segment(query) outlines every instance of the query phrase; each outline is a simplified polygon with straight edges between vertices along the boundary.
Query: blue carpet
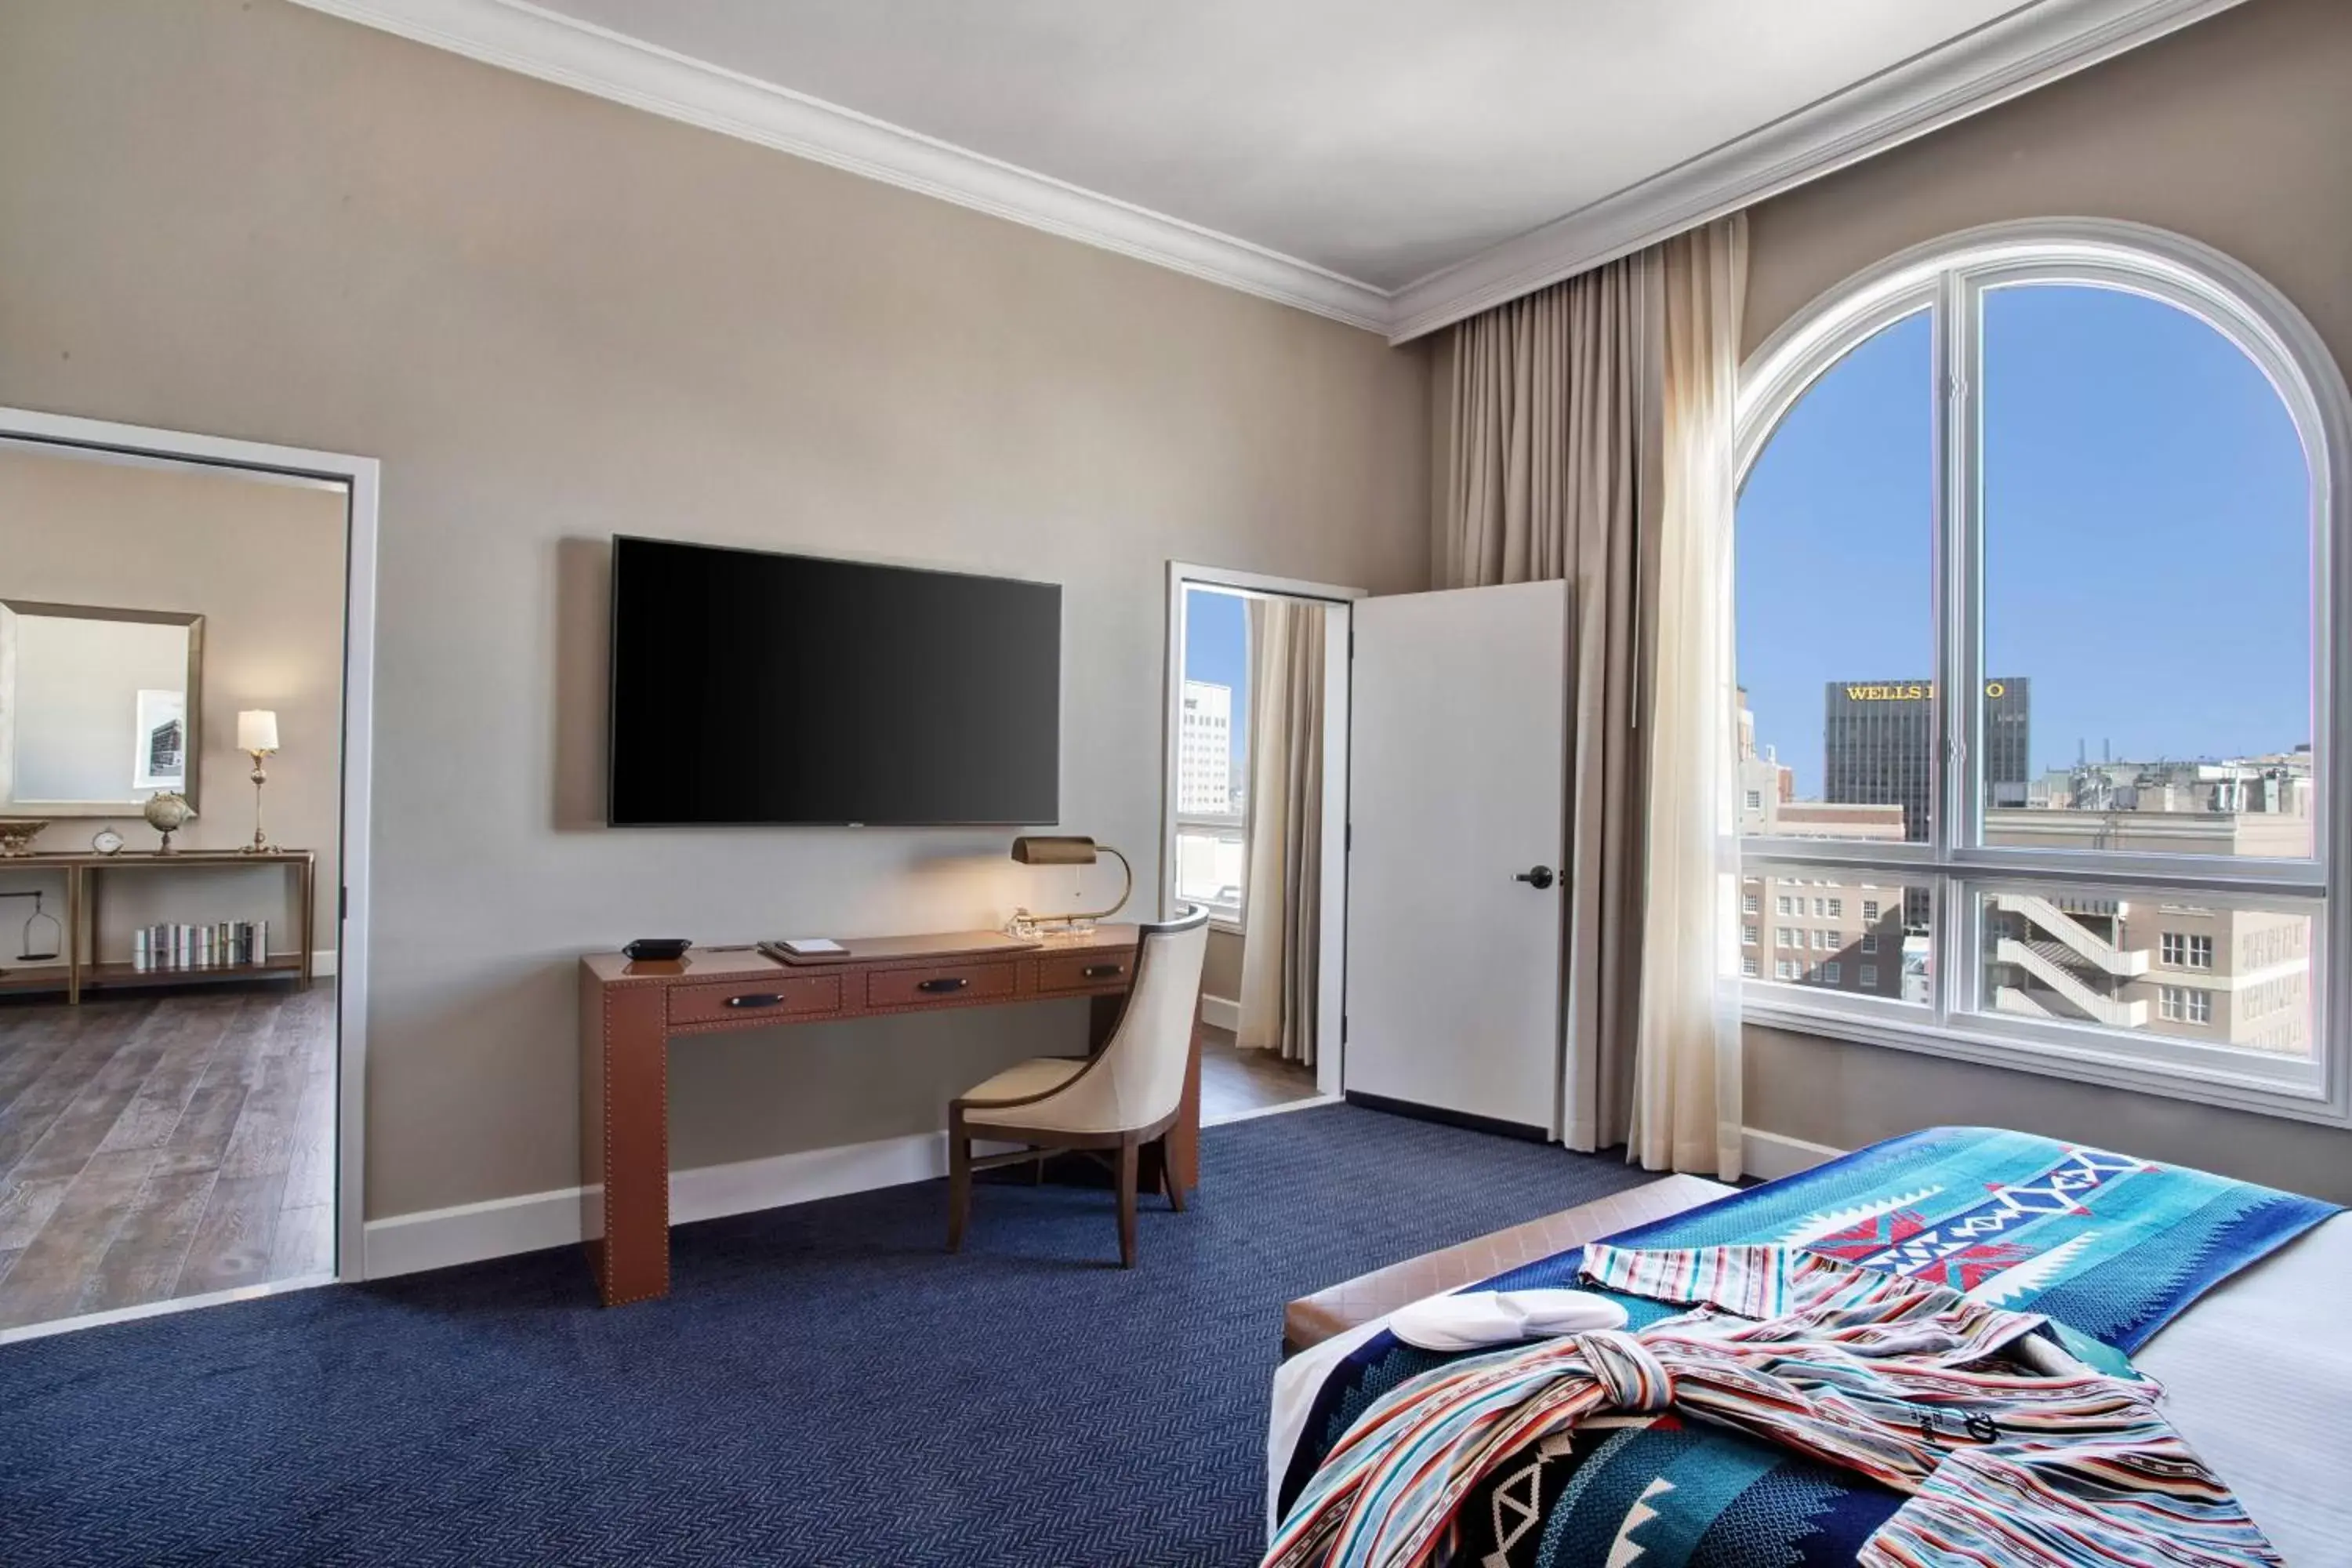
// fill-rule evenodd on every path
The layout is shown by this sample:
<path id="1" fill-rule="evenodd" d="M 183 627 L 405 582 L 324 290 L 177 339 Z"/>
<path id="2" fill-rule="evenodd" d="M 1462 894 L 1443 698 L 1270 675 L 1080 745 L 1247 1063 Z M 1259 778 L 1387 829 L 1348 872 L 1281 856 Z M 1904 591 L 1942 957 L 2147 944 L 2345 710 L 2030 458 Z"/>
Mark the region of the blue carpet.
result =
<path id="1" fill-rule="evenodd" d="M 1338 1106 L 1213 1128 L 1204 1136 L 1202 1193 L 1184 1215 L 1146 1203 L 1136 1270 L 1119 1271 L 1108 1193 L 984 1183 L 963 1255 L 943 1255 L 944 1184 L 934 1182 L 678 1228 L 671 1298 L 608 1312 L 596 1308 L 576 1248 L 352 1288 L 336 1287 L 0 1348 L 0 1563 L 668 1563 L 1236 1566 L 1261 1550 L 1265 1411 L 1284 1302 L 1362 1271 L 1641 1183 L 1621 1163 Z"/>

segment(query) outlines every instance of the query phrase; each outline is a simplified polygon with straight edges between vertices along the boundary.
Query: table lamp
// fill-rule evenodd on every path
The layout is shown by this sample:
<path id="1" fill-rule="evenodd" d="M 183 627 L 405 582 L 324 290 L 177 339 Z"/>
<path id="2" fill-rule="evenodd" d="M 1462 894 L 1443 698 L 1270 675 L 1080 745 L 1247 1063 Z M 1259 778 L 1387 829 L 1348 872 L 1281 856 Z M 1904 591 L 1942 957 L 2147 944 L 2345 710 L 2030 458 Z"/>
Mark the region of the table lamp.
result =
<path id="1" fill-rule="evenodd" d="M 1064 916 L 1038 915 L 1022 908 L 1015 910 L 1011 929 L 1015 935 L 1079 934 L 1091 930 L 1097 921 L 1116 914 L 1124 907 L 1134 888 L 1131 865 L 1122 852 L 1085 837 L 1047 837 L 1025 836 L 1013 839 L 1010 858 L 1018 864 L 1043 866 L 1080 866 L 1095 864 L 1103 854 L 1118 859 L 1126 878 L 1121 893 L 1113 903 L 1101 910 Z"/>
<path id="2" fill-rule="evenodd" d="M 247 710 L 238 712 L 236 747 L 251 755 L 254 766 L 250 776 L 256 787 L 256 830 L 252 843 L 245 847 L 244 853 L 272 853 L 276 847 L 268 841 L 262 827 L 262 787 L 266 781 L 265 759 L 278 751 L 277 717 L 273 710 Z"/>

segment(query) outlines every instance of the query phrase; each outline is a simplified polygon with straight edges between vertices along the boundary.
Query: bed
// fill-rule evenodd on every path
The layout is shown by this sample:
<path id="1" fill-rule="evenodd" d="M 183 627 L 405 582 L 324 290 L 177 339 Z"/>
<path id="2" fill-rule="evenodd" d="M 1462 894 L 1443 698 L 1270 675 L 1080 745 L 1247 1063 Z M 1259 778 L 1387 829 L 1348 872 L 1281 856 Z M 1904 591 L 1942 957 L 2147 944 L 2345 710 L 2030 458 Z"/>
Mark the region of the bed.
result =
<path id="1" fill-rule="evenodd" d="M 1856 1152 L 1813 1170 L 1619 1233 L 1609 1239 L 1627 1247 L 1698 1247 L 1773 1240 L 1948 1283 L 1975 1299 L 2049 1316 L 2081 1359 L 2118 1370 L 2129 1365 L 2164 1384 L 2170 1422 L 2231 1489 L 2290 1564 L 2352 1564 L 2352 1219 L 2327 1204 L 2200 1173 L 1999 1130 L 1938 1127 Z M 1470 1499 L 1451 1560 L 1468 1568 L 1561 1568 L 1604 1562 L 1655 1568 L 1773 1563 L 1802 1568 L 1842 1563 L 1903 1499 L 1822 1464 L 1696 1426 L 1632 1418 L 1594 1422 L 1529 1478 Z M 1280 1520 L 1333 1443 L 1376 1397 L 1451 1358 L 1402 1344 L 1379 1318 L 1288 1360 L 1276 1374 L 1269 1443 L 1269 1526 Z M 1568 1248 L 1481 1282 L 1493 1289 L 1575 1284 L 1582 1248 Z M 1679 1520 L 1630 1529 L 1628 1500 L 1654 1495 L 1669 1462 L 1683 1483 Z M 1636 1327 L 1665 1314 L 1654 1304 L 1629 1300 Z"/>

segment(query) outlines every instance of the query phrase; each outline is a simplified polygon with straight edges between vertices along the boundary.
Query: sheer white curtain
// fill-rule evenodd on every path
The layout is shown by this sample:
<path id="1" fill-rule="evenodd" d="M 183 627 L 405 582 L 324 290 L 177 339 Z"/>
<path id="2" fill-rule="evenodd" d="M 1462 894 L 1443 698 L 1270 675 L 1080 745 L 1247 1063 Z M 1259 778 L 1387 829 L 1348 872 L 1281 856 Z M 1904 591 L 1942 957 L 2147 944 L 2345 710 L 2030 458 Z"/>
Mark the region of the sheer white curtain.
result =
<path id="1" fill-rule="evenodd" d="M 1244 947 L 1235 1042 L 1241 1047 L 1274 1050 L 1287 1059 L 1312 1066 L 1315 1060 L 1322 846 L 1325 612 L 1321 605 L 1261 597 L 1250 605 L 1250 713 Z"/>
<path id="2" fill-rule="evenodd" d="M 1747 266 L 1746 220 L 1737 215 L 1664 244 L 1664 353 L 1654 581 L 1655 632 L 1644 721 L 1649 736 L 1646 866 L 1635 1079 L 1629 1154 L 1649 1169 L 1715 1170 L 1728 1179 L 1739 1173 L 1741 1153 L 1741 1055 L 1736 929 L 1739 868 L 1733 793 L 1737 712 L 1732 629 L 1737 382 Z"/>

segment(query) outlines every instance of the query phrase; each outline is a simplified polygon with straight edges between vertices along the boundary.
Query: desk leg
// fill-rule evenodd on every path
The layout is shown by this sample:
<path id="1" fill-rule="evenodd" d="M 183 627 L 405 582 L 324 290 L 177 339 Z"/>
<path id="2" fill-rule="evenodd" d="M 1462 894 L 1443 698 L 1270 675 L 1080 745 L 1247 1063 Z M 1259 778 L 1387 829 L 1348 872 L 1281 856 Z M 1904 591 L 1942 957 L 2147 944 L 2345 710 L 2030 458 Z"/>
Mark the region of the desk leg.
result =
<path id="1" fill-rule="evenodd" d="M 666 1295 L 669 1288 L 667 1121 L 667 1047 L 664 991 L 656 986 L 602 985 L 583 976 L 581 1011 L 583 1235 L 603 1303 L 608 1307 Z"/>

